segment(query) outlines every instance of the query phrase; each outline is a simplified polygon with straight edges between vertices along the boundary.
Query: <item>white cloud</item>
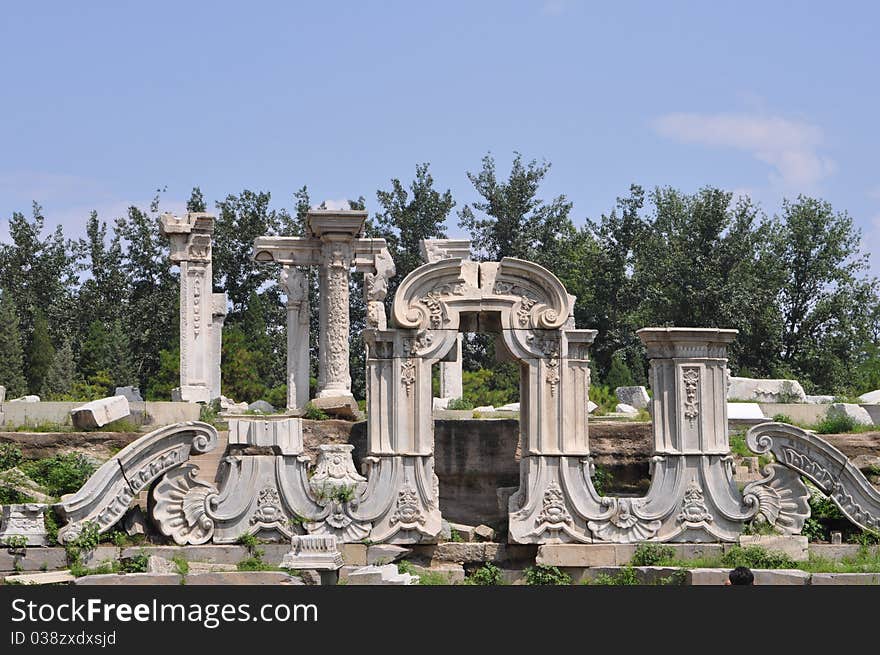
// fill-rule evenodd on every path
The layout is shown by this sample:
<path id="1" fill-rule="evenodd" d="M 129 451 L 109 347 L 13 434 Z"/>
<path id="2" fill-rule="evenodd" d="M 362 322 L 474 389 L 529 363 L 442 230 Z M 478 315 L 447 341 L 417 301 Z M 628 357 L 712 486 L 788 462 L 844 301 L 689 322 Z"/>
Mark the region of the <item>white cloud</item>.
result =
<path id="1" fill-rule="evenodd" d="M 789 191 L 804 191 L 812 189 L 820 182 L 836 170 L 836 164 L 819 152 L 824 140 L 821 128 L 807 122 L 766 115 L 721 113 L 717 114 L 671 113 L 655 119 L 652 124 L 659 135 L 685 143 L 699 144 L 711 147 L 731 148 L 749 153 L 756 159 L 772 167 L 771 180 Z"/>

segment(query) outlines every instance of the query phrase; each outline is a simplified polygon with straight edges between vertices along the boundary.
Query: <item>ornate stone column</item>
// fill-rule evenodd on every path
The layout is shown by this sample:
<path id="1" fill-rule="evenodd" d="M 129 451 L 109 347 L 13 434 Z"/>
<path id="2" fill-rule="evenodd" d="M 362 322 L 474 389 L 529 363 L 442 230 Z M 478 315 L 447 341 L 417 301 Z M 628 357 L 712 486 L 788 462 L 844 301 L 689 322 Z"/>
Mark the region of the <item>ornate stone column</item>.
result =
<path id="1" fill-rule="evenodd" d="M 316 211 L 308 213 L 308 229 L 313 236 L 321 240 L 321 251 L 319 273 L 319 321 L 320 349 L 317 399 L 323 401 L 315 403 L 322 408 L 332 408 L 346 404 L 356 411 L 357 405 L 351 393 L 351 377 L 349 367 L 349 345 L 350 331 L 349 308 L 349 286 L 353 256 L 353 240 L 362 233 L 367 216 L 365 211 Z"/>
<path id="2" fill-rule="evenodd" d="M 175 400 L 190 402 L 210 402 L 215 391 L 219 397 L 220 373 L 220 352 L 222 323 L 214 324 L 215 316 L 225 315 L 225 294 L 212 294 L 212 265 L 211 254 L 214 217 L 206 213 L 188 213 L 181 217 L 165 212 L 160 218 L 160 230 L 163 235 L 169 238 L 171 246 L 170 260 L 180 266 L 180 387 L 173 391 L 172 396 Z M 223 312 L 218 309 L 222 298 Z"/>
<path id="3" fill-rule="evenodd" d="M 287 299 L 286 305 L 287 311 L 287 410 L 302 410 L 309 401 L 309 318 L 310 314 L 308 280 L 306 272 L 296 267 L 284 266 L 279 280 Z"/>

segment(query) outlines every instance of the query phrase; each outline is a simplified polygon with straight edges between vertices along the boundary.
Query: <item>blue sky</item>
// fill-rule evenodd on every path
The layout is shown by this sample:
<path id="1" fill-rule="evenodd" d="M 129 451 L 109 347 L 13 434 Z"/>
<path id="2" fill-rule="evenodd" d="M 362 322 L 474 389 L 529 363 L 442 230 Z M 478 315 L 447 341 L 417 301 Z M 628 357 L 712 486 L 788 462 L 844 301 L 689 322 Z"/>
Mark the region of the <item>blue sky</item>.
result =
<path id="1" fill-rule="evenodd" d="M 632 183 L 674 186 L 691 192 L 708 183 L 753 196 L 771 214 L 785 197 L 807 192 L 850 212 L 863 231 L 875 273 L 880 275 L 880 139 L 877 128 L 880 105 L 878 3 L 779 2 L 591 3 L 568 0 L 535 0 L 521 2 L 173 2 L 7 3 L 0 28 L 0 239 L 6 238 L 12 210 L 29 212 L 32 199 L 43 204 L 49 225 L 61 222 L 69 235 L 79 235 L 91 208 L 110 220 L 130 203 L 146 205 L 157 187 L 167 187 L 163 205 L 180 210 L 194 184 L 212 201 L 245 188 L 271 190 L 276 206 L 292 207 L 291 193 L 306 183 L 315 202 L 364 195 L 375 210 L 375 191 L 395 176 L 409 182 L 418 162 L 429 161 L 438 187 L 451 188 L 459 206 L 475 198 L 464 171 L 478 169 L 482 155 L 491 150 L 505 174 L 514 151 L 553 163 L 542 196 L 568 195 L 576 222 L 607 212 Z"/>

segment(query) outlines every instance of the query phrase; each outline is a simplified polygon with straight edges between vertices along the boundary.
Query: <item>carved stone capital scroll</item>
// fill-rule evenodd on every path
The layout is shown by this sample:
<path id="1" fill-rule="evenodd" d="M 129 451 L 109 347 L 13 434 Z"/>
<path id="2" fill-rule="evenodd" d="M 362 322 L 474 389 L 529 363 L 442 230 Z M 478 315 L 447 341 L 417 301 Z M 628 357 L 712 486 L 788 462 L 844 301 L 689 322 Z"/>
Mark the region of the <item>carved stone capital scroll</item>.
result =
<path id="1" fill-rule="evenodd" d="M 59 532 L 59 541 L 63 543 L 77 536 L 86 522 L 94 522 L 101 533 L 108 531 L 124 514 L 135 497 L 145 488 L 165 474 L 187 463 L 192 454 L 203 454 L 215 448 L 219 439 L 216 429 L 207 423 L 197 422 L 185 422 L 161 428 L 139 438 L 102 465 L 76 493 L 64 496 L 55 508 L 67 522 Z"/>

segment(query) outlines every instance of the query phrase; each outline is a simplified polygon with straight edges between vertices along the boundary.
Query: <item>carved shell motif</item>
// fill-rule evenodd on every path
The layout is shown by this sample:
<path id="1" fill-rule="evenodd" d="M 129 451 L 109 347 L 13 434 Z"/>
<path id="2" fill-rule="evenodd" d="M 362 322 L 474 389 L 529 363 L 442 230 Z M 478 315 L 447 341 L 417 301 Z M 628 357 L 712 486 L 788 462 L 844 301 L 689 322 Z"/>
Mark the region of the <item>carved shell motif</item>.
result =
<path id="1" fill-rule="evenodd" d="M 196 479 L 197 467 L 193 465 L 185 465 L 170 471 L 157 483 L 152 493 L 155 504 L 153 511 L 153 517 L 163 535 L 172 537 L 177 545 L 197 545 L 207 543 L 214 534 L 214 523 L 208 514 L 208 505 L 217 491 L 214 486 Z"/>
<path id="2" fill-rule="evenodd" d="M 762 470 L 767 475 L 760 480 L 749 483 L 743 490 L 743 499 L 746 504 L 757 508 L 754 521 L 761 523 L 765 522 L 788 535 L 799 534 L 805 521 L 810 516 L 809 499 L 809 492 L 797 472 L 777 464 L 770 464 Z"/>

